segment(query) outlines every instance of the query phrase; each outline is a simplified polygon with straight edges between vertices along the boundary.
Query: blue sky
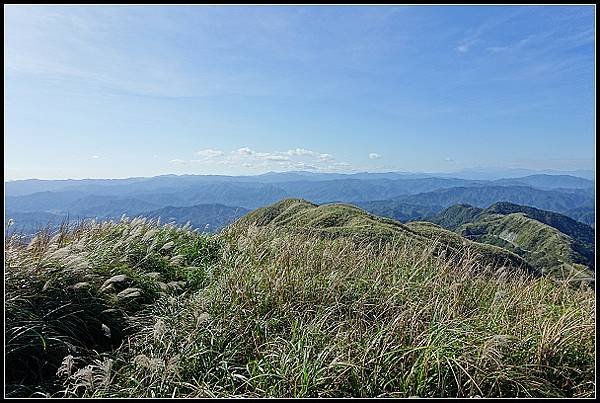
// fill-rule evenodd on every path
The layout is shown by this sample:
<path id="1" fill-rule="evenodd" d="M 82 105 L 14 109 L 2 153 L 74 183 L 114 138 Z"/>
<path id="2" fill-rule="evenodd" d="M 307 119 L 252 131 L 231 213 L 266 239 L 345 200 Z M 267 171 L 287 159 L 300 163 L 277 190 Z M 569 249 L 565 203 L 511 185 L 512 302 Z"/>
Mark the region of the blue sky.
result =
<path id="1" fill-rule="evenodd" d="M 339 172 L 397 170 L 403 171 L 448 172 L 470 167 L 490 166 L 564 170 L 593 169 L 595 158 L 595 32 L 593 7 L 423 6 L 316 6 L 312 7 L 100 6 L 5 6 L 5 177 L 9 179 L 38 178 L 113 178 L 167 174 L 254 174 L 268 171 L 304 170 Z"/>

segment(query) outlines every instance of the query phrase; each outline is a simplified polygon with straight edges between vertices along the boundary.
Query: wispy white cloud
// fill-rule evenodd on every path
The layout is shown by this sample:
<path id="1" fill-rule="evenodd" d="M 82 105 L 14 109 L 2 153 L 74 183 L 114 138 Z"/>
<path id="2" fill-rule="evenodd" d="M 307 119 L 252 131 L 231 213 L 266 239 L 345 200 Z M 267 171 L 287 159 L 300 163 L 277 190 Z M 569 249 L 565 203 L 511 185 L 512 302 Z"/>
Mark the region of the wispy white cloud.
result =
<path id="1" fill-rule="evenodd" d="M 266 170 L 304 170 L 327 171 L 344 171 L 352 168 L 351 164 L 341 161 L 336 161 L 332 154 L 320 152 L 303 148 L 296 148 L 285 151 L 275 151 L 271 152 L 259 151 L 254 150 L 248 147 L 242 147 L 235 150 L 228 152 L 210 149 L 204 149 L 195 153 L 203 158 L 195 159 L 174 159 L 170 161 L 172 164 L 181 165 L 196 165 L 208 167 L 213 166 L 227 167 L 232 169 L 237 168 L 261 169 Z"/>
<path id="2" fill-rule="evenodd" d="M 301 148 L 295 148 L 297 149 L 289 150 L 287 152 L 288 155 L 297 156 L 304 156 L 308 155 L 313 156 L 319 154 L 313 151 Z"/>
<path id="3" fill-rule="evenodd" d="M 6 41 L 7 71 L 65 82 L 78 83 L 85 82 L 88 87 L 112 93 L 142 96 L 173 98 L 206 96 L 227 93 L 267 94 L 280 83 L 277 77 L 267 80 L 247 72 L 224 73 L 222 69 L 206 69 L 200 74 L 190 74 L 190 64 L 194 58 L 183 57 L 167 46 L 170 38 L 177 37 L 183 40 L 198 42 L 197 46 L 208 52 L 222 52 L 223 48 L 237 45 L 228 43 L 226 38 L 210 38 L 217 30 L 208 22 L 210 12 L 197 16 L 203 23 L 193 23 L 186 19 L 178 19 L 177 12 L 166 11 L 160 14 L 153 13 L 150 8 L 125 9 L 113 8 L 72 8 L 12 7 L 10 11 L 10 30 L 6 31 L 10 39 Z M 145 32 L 147 26 L 151 26 L 159 39 L 153 38 L 153 46 L 133 46 L 130 41 L 132 31 Z M 235 62 L 239 56 L 233 52 L 224 52 L 223 59 Z"/>
<path id="4" fill-rule="evenodd" d="M 468 52 L 470 48 L 476 41 L 472 41 L 470 42 L 465 42 L 457 46 L 456 49 L 459 52 L 464 53 Z"/>
<path id="5" fill-rule="evenodd" d="M 463 39 L 459 41 L 455 49 L 458 53 L 467 53 L 477 44 L 484 42 L 484 37 L 487 32 L 506 23 L 525 11 L 525 7 L 520 9 L 517 9 L 507 14 L 494 17 L 484 21 L 479 25 L 468 31 Z"/>
<path id="6" fill-rule="evenodd" d="M 482 25 L 475 30 L 472 34 L 464 38 L 459 42 L 455 48 L 456 52 L 465 53 L 469 52 L 472 47 L 479 42 L 482 34 L 485 29 L 485 25 Z"/>
<path id="7" fill-rule="evenodd" d="M 376 153 L 369 153 L 368 156 L 368 158 L 373 160 L 376 159 L 380 159 L 382 156 L 380 154 Z"/>
<path id="8" fill-rule="evenodd" d="M 301 161 L 297 161 L 292 164 L 289 168 L 301 170 L 319 170 L 320 168 L 315 165 L 312 165 L 308 163 Z"/>
<path id="9" fill-rule="evenodd" d="M 224 155 L 224 152 L 219 150 L 208 149 L 204 149 L 196 152 L 196 154 L 202 157 L 209 158 L 218 157 Z"/>
<path id="10" fill-rule="evenodd" d="M 342 171 L 351 169 L 352 167 L 352 165 L 346 162 L 337 162 L 328 166 L 329 169 Z"/>
<path id="11" fill-rule="evenodd" d="M 264 157 L 265 160 L 274 161 L 289 161 L 290 159 L 289 157 L 277 155 L 269 155 Z"/>
<path id="12" fill-rule="evenodd" d="M 92 155 L 91 158 L 94 159 L 98 159 L 101 157 L 97 155 Z"/>
<path id="13" fill-rule="evenodd" d="M 530 44 L 542 41 L 546 41 L 552 34 L 547 32 L 540 35 L 530 35 L 526 37 L 515 42 L 511 43 L 501 46 L 491 46 L 486 49 L 493 53 L 509 52 L 518 50 L 523 48 Z"/>
<path id="14" fill-rule="evenodd" d="M 247 155 L 245 156 L 253 155 L 254 153 L 254 151 L 247 147 L 242 147 L 234 152 L 240 155 Z"/>

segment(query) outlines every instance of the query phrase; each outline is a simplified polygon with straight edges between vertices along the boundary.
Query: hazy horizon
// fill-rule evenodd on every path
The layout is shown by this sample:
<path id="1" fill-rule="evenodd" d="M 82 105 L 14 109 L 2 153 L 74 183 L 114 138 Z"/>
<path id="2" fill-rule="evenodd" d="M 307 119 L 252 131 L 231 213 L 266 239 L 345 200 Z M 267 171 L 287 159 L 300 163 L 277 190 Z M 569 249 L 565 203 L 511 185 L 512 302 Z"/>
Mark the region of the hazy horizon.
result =
<path id="1" fill-rule="evenodd" d="M 455 175 L 468 177 L 469 174 L 476 175 L 486 175 L 490 178 L 506 178 L 540 174 L 553 175 L 568 175 L 575 176 L 591 180 L 595 180 L 595 170 L 574 170 L 570 171 L 556 170 L 535 170 L 523 168 L 478 167 L 471 167 L 462 169 L 457 171 L 439 172 L 386 170 L 374 171 L 362 171 L 358 170 L 349 172 L 337 172 L 290 170 L 279 171 L 273 170 L 258 173 L 234 175 L 214 173 L 184 173 L 180 174 L 168 173 L 158 175 L 142 176 L 100 177 L 72 177 L 50 178 L 34 177 L 13 179 L 9 178 L 5 178 L 5 182 L 9 182 L 31 180 L 46 180 L 50 181 L 71 180 L 115 180 L 139 178 L 149 178 L 165 176 L 216 176 L 239 177 L 246 177 L 259 176 L 269 174 L 283 174 L 287 173 L 310 174 L 337 174 L 342 175 L 365 174 L 386 174 L 415 175 L 429 175 L 434 176 L 439 175 L 450 176 Z"/>

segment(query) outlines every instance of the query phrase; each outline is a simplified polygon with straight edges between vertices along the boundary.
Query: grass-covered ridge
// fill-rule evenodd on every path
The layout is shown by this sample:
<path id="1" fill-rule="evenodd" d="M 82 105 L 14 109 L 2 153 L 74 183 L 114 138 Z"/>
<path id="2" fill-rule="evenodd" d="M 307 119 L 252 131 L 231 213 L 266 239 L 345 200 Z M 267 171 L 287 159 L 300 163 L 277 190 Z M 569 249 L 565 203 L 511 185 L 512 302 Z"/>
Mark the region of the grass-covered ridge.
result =
<path id="1" fill-rule="evenodd" d="M 37 392 L 54 396 L 114 397 L 337 396 L 594 396 L 594 357 L 595 297 L 592 288 L 575 289 L 545 277 L 524 276 L 518 271 L 483 264 L 472 252 L 448 249 L 446 254 L 439 253 L 439 242 L 417 249 L 409 240 L 391 237 L 386 243 L 351 237 L 328 237 L 316 232 L 289 231 L 285 226 L 255 226 L 238 222 L 234 228 L 212 236 L 138 219 L 109 223 L 89 223 L 49 236 L 42 234 L 26 245 L 16 238 L 6 241 L 7 317 L 7 391 L 13 395 L 30 396 Z M 279 206 L 281 220 L 291 217 L 299 206 L 290 201 Z M 127 282 L 113 280 L 124 273 Z M 137 293 L 119 294 L 134 287 Z"/>
<path id="2" fill-rule="evenodd" d="M 430 220 L 475 241 L 499 246 L 512 251 L 526 259 L 531 265 L 546 274 L 559 278 L 593 278 L 595 262 L 594 230 L 589 226 L 557 213 L 500 201 L 485 209 L 464 205 L 454 205 Z"/>
<path id="3" fill-rule="evenodd" d="M 486 263 L 504 264 L 516 269 L 521 269 L 534 273 L 536 272 L 527 262 L 517 255 L 503 248 L 471 241 L 439 226 L 424 222 L 415 222 L 406 224 L 387 218 L 373 215 L 353 205 L 341 204 L 329 204 L 319 205 L 300 199 L 287 199 L 269 206 L 260 208 L 248 214 L 236 222 L 231 228 L 234 232 L 238 228 L 244 229 L 252 225 L 261 227 L 280 228 L 286 231 L 312 233 L 329 238 L 348 237 L 361 242 L 404 242 L 419 250 L 424 250 L 435 244 L 437 253 L 445 253 L 450 250 L 453 255 L 459 255 L 459 251 L 467 249 L 478 256 L 480 260 Z"/>

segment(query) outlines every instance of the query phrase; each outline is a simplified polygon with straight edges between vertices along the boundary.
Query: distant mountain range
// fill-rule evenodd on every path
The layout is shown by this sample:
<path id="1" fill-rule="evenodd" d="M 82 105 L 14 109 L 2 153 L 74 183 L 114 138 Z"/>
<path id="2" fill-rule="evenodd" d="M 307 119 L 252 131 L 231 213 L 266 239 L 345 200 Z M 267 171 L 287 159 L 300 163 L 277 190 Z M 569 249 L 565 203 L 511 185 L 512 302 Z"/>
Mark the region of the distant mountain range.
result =
<path id="1" fill-rule="evenodd" d="M 148 218 L 155 219 L 160 218 L 162 223 L 171 222 L 180 225 L 191 224 L 193 228 L 199 229 L 205 232 L 212 232 L 217 231 L 230 224 L 250 211 L 250 210 L 240 207 L 232 207 L 219 204 L 204 204 L 187 207 L 167 207 L 156 210 L 141 213 L 140 215 Z"/>
<path id="2" fill-rule="evenodd" d="M 426 219 L 440 212 L 445 208 L 457 204 L 468 204 L 482 208 L 499 201 L 505 201 L 562 213 L 567 216 L 593 227 L 595 226 L 595 210 L 593 189 L 543 190 L 530 187 L 518 186 L 478 186 L 476 187 L 460 187 L 445 189 L 405 196 L 401 196 L 394 199 L 362 202 L 353 203 L 374 214 L 392 218 L 402 222 Z"/>
<path id="3" fill-rule="evenodd" d="M 11 231 L 21 232 L 27 234 L 33 233 L 43 228 L 56 228 L 62 223 L 68 221 L 72 222 L 83 219 L 111 220 L 117 220 L 124 215 L 130 217 L 141 216 L 153 219 L 159 219 L 163 223 L 173 223 L 181 226 L 189 223 L 193 228 L 205 232 L 216 232 L 250 211 L 242 207 L 232 207 L 219 204 L 203 204 L 186 207 L 174 207 L 170 206 L 148 211 L 138 211 L 134 214 L 128 214 L 126 209 L 115 209 L 109 214 L 105 208 L 102 214 L 82 214 L 78 215 L 56 214 L 44 212 L 18 212 L 10 211 L 6 213 L 5 223 L 12 218 Z"/>
<path id="4" fill-rule="evenodd" d="M 437 177 L 401 172 L 343 174 L 300 172 L 271 173 L 253 176 L 195 175 L 168 175 L 146 178 L 66 180 L 29 180 L 5 182 L 5 224 L 10 217 L 14 222 L 13 230 L 29 231 L 33 228 L 55 223 L 67 218 L 74 220 L 85 218 L 118 219 L 124 214 L 131 217 L 141 215 L 156 217 L 164 214 L 178 222 L 189 221 L 198 228 L 203 228 L 208 224 L 211 229 L 218 230 L 227 223 L 229 218 L 238 216 L 232 211 L 243 212 L 271 204 L 286 198 L 300 198 L 319 204 L 336 202 L 353 203 L 374 214 L 390 217 L 403 222 L 426 218 L 434 215 L 453 204 L 464 203 L 479 207 L 486 207 L 496 202 L 505 201 L 561 213 L 594 226 L 595 216 L 595 197 L 594 182 L 577 176 L 539 174 L 490 180 Z"/>
<path id="5" fill-rule="evenodd" d="M 23 195 L 46 191 L 56 191 L 79 190 L 87 193 L 108 194 L 118 194 L 128 189 L 135 192 L 143 190 L 148 191 L 155 191 L 160 188 L 179 187 L 202 184 L 232 182 L 270 183 L 320 181 L 328 181 L 344 179 L 372 180 L 381 179 L 395 180 L 438 179 L 450 179 L 487 184 L 493 182 L 535 186 L 546 189 L 559 188 L 579 188 L 594 187 L 594 171 L 575 171 L 571 174 L 559 174 L 538 173 L 528 170 L 504 170 L 505 175 L 498 176 L 499 171 L 491 171 L 497 173 L 489 177 L 482 177 L 482 171 L 472 170 L 449 174 L 432 174 L 401 172 L 390 172 L 372 173 L 366 172 L 350 174 L 328 173 L 319 173 L 302 171 L 280 172 L 270 172 L 262 175 L 246 176 L 206 175 L 164 175 L 153 177 L 140 177 L 121 179 L 42 180 L 36 179 L 19 180 L 5 182 L 5 194 L 12 196 Z"/>
<path id="6" fill-rule="evenodd" d="M 572 171 L 556 170 L 536 170 L 516 168 L 485 168 L 471 168 L 451 173 L 432 174 L 429 176 L 434 176 L 445 177 L 449 176 L 457 178 L 479 179 L 486 180 L 490 180 L 506 178 L 514 178 L 536 175 L 540 175 L 558 176 L 562 175 L 579 177 L 584 179 L 595 180 L 595 171 L 591 170 L 576 170 Z"/>
<path id="7" fill-rule="evenodd" d="M 414 195 L 396 197 L 397 200 L 407 203 L 421 205 L 436 205 L 446 207 L 454 204 L 465 203 L 480 207 L 485 207 L 498 201 L 506 201 L 518 204 L 531 206 L 547 210 L 559 212 L 566 212 L 577 207 L 594 209 L 594 196 L 586 189 L 571 190 L 567 192 L 556 190 L 543 190 L 529 186 L 516 186 L 484 185 L 486 186 L 457 187 L 426 192 Z"/>

